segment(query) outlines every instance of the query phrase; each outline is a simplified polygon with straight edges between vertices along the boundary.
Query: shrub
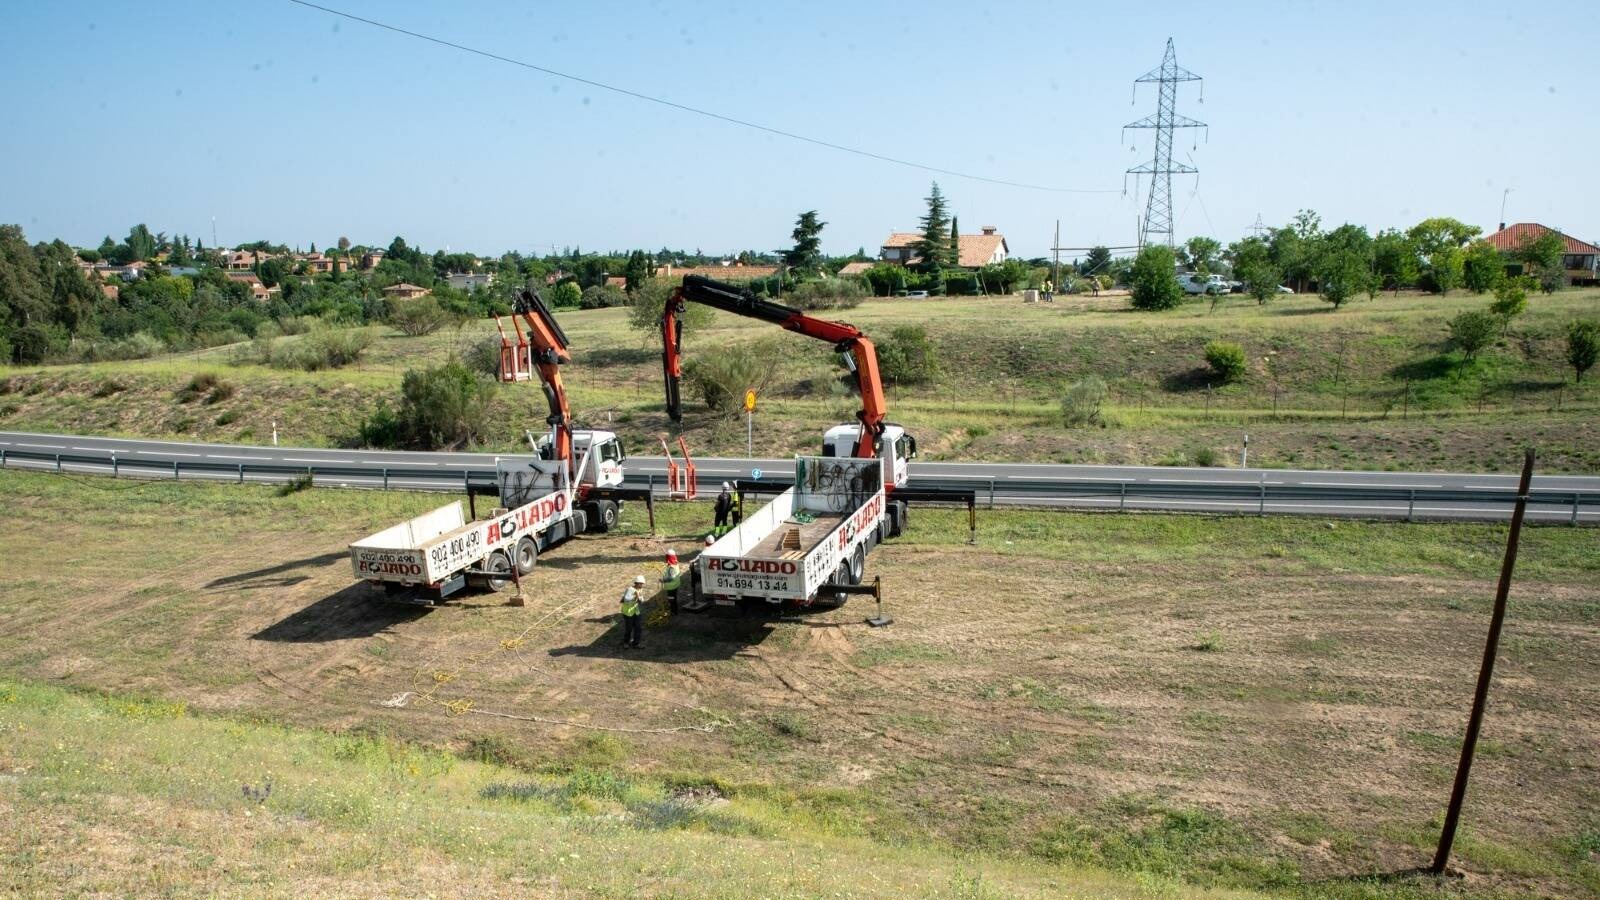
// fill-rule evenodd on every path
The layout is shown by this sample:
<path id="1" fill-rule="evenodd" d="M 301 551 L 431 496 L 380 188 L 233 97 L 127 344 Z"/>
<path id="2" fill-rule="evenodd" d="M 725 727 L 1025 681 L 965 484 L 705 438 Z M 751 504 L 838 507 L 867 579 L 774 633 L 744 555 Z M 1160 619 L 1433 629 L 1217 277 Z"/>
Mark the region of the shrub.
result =
<path id="1" fill-rule="evenodd" d="M 1584 374 L 1593 367 L 1600 356 L 1600 321 L 1592 320 L 1576 320 L 1568 324 L 1566 336 L 1566 360 L 1574 368 L 1576 381 L 1580 382 Z"/>
<path id="2" fill-rule="evenodd" d="M 612 286 L 606 285 L 592 285 L 582 291 L 578 307 L 585 310 L 627 306 L 627 297 L 624 292 Z"/>
<path id="3" fill-rule="evenodd" d="M 208 394 L 214 394 L 219 391 L 225 391 L 225 396 L 231 396 L 233 390 L 232 386 L 221 380 L 217 374 L 208 372 L 193 375 L 188 383 L 175 392 L 175 398 L 181 403 L 188 403 Z"/>
<path id="4" fill-rule="evenodd" d="M 436 299 L 430 296 L 426 296 L 409 300 L 397 299 L 391 302 L 387 322 L 402 334 L 415 337 L 430 334 L 442 327 L 450 319 L 450 314 L 441 307 Z"/>
<path id="5" fill-rule="evenodd" d="M 1208 446 L 1196 447 L 1192 454 L 1193 461 L 1196 466 L 1205 467 L 1213 467 L 1221 465 L 1221 459 L 1218 453 L 1212 448 Z"/>
<path id="6" fill-rule="evenodd" d="M 1183 300 L 1183 291 L 1175 276 L 1176 262 L 1172 249 L 1162 245 L 1150 245 L 1140 251 L 1134 262 L 1132 270 L 1132 306 L 1142 310 L 1162 310 L 1177 307 Z"/>
<path id="7" fill-rule="evenodd" d="M 1090 375 L 1073 383 L 1068 389 L 1062 400 L 1063 419 L 1067 426 L 1076 426 L 1102 424 L 1102 406 L 1108 394 L 1107 384 L 1096 375 Z"/>
<path id="8" fill-rule="evenodd" d="M 384 402 L 360 428 L 361 441 L 370 446 L 413 446 L 423 449 L 450 449 L 480 440 L 487 432 L 488 410 L 497 382 L 469 369 L 456 359 L 428 370 L 409 370 L 403 375 L 400 407 L 397 412 Z"/>
<path id="9" fill-rule="evenodd" d="M 1527 288 L 1532 279 L 1523 276 L 1516 278 L 1504 278 L 1494 285 L 1495 300 L 1490 306 L 1490 311 L 1501 320 L 1503 330 L 1508 330 L 1511 319 L 1527 310 Z"/>
<path id="10" fill-rule="evenodd" d="M 902 325 L 892 329 L 888 337 L 876 346 L 881 377 L 887 384 L 926 384 L 936 380 L 940 373 L 938 354 L 921 325 Z"/>
<path id="11" fill-rule="evenodd" d="M 140 331 L 130 336 L 116 340 L 90 343 L 80 354 L 84 361 L 93 361 L 139 359 L 146 358 L 168 352 L 169 348 L 165 342 L 146 331 Z"/>
<path id="12" fill-rule="evenodd" d="M 126 385 L 114 379 L 105 379 L 100 382 L 91 393 L 92 397 L 97 399 L 111 396 L 126 389 Z"/>
<path id="13" fill-rule="evenodd" d="M 893 296 L 900 291 L 907 289 L 908 273 L 904 267 L 887 263 L 878 263 L 861 274 L 875 296 Z"/>
<path id="14" fill-rule="evenodd" d="M 295 341 L 267 342 L 268 363 L 275 368 L 313 371 L 342 367 L 358 361 L 372 342 L 372 335 L 365 330 L 321 327 Z M 261 345 L 259 337 L 251 346 L 253 351 Z"/>
<path id="15" fill-rule="evenodd" d="M 691 360 L 684 366 L 684 375 L 691 389 L 698 392 L 710 410 L 731 416 L 741 410 L 744 391 L 752 389 L 762 391 L 771 378 L 773 368 L 768 360 L 773 358 L 771 346 L 763 342 L 756 345 L 734 345 Z"/>
<path id="16" fill-rule="evenodd" d="M 661 318 L 667 302 L 674 290 L 674 283 L 668 278 L 651 278 L 644 282 L 631 296 L 629 321 L 632 328 L 659 340 Z M 680 325 L 686 330 L 695 331 L 705 328 L 712 322 L 714 314 L 712 308 L 690 302 L 679 316 Z"/>
<path id="17" fill-rule="evenodd" d="M 238 412 L 235 410 L 226 410 L 215 419 L 215 425 L 222 426 L 230 424 L 238 419 Z"/>
<path id="18" fill-rule="evenodd" d="M 582 292 L 576 281 L 564 281 L 554 286 L 544 293 L 544 297 L 552 308 L 578 308 L 581 302 Z"/>
<path id="19" fill-rule="evenodd" d="M 475 341 L 463 342 L 457 356 L 467 368 L 474 372 L 499 378 L 500 355 L 502 347 L 500 338 L 496 336 L 488 336 Z"/>
<path id="20" fill-rule="evenodd" d="M 1461 351 L 1465 361 L 1470 362 L 1492 341 L 1496 331 L 1500 326 L 1500 320 L 1490 312 L 1482 310 L 1471 310 L 1460 313 L 1448 321 L 1451 344 Z"/>
<path id="21" fill-rule="evenodd" d="M 276 322 L 278 334 L 287 335 L 295 335 L 307 333 L 317 324 L 317 320 L 309 316 L 286 316 L 278 318 Z"/>
<path id="22" fill-rule="evenodd" d="M 1246 370 L 1246 357 L 1243 349 L 1239 344 L 1226 341 L 1213 341 L 1205 344 L 1204 355 L 1208 366 L 1222 383 L 1230 383 L 1236 381 L 1243 376 Z"/>
<path id="23" fill-rule="evenodd" d="M 859 305 L 865 295 L 865 291 L 857 282 L 836 278 L 803 282 L 782 298 L 784 302 L 804 310 L 817 310 L 839 308 L 852 308 Z"/>

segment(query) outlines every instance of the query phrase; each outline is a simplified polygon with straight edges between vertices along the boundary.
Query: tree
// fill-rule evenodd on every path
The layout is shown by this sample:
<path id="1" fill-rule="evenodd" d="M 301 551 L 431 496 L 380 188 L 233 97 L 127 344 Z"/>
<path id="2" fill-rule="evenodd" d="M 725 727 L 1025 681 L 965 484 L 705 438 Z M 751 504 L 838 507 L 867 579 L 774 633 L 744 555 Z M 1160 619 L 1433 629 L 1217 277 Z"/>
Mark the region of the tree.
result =
<path id="1" fill-rule="evenodd" d="M 1265 304 L 1277 291 L 1283 274 L 1272 261 L 1268 246 L 1264 240 L 1257 236 L 1236 242 L 1228 248 L 1228 256 L 1232 262 L 1234 276 L 1243 282 L 1246 291 L 1260 304 Z"/>
<path id="2" fill-rule="evenodd" d="M 795 243 L 792 248 L 782 253 L 783 264 L 791 270 L 796 270 L 806 276 L 815 276 L 820 268 L 822 260 L 820 245 L 820 233 L 827 223 L 820 221 L 816 209 L 800 213 L 791 235 Z"/>
<path id="3" fill-rule="evenodd" d="M 947 210 L 946 200 L 936 180 L 932 184 L 930 195 L 926 197 L 927 213 L 919 219 L 921 238 L 912 246 L 920 258 L 919 268 L 925 272 L 939 272 L 942 268 L 941 263 L 945 255 L 948 241 L 950 219 Z"/>
<path id="4" fill-rule="evenodd" d="M 1461 351 L 1465 362 L 1472 362 L 1481 350 L 1488 346 L 1500 325 L 1499 319 L 1489 312 L 1482 310 L 1468 310 L 1460 313 L 1448 321 L 1451 344 Z"/>
<path id="5" fill-rule="evenodd" d="M 399 430 L 405 443 L 425 449 L 452 449 L 481 439 L 487 431 L 488 409 L 497 384 L 487 376 L 473 372 L 460 362 L 452 360 L 436 368 L 425 370 L 409 370 L 403 375 Z"/>
<path id="6" fill-rule="evenodd" d="M 950 238 L 947 262 L 951 267 L 960 267 L 959 231 L 958 217 L 952 215 L 950 227 Z"/>
<path id="7" fill-rule="evenodd" d="M 1505 280 L 1505 264 L 1502 256 L 1497 248 L 1485 240 L 1476 240 L 1468 246 L 1463 255 L 1463 283 L 1469 289 L 1480 294 L 1497 288 L 1499 284 Z"/>
<path id="8" fill-rule="evenodd" d="M 1592 320 L 1576 320 L 1568 324 L 1566 339 L 1567 348 L 1566 357 L 1575 372 L 1575 380 L 1581 382 L 1583 376 L 1596 362 L 1600 355 L 1600 321 Z"/>
<path id="9" fill-rule="evenodd" d="M 1442 247 L 1426 257 L 1426 274 L 1430 279 L 1435 290 L 1442 295 L 1448 294 L 1450 290 L 1460 285 L 1463 278 L 1464 266 L 1464 254 L 1458 247 Z"/>
<path id="10" fill-rule="evenodd" d="M 1148 245 L 1140 251 L 1134 262 L 1132 272 L 1132 304 L 1136 309 L 1151 310 L 1162 310 L 1177 307 L 1183 298 L 1183 292 L 1175 276 L 1175 254 L 1166 245 Z"/>
<path id="11" fill-rule="evenodd" d="M 1364 292 L 1371 293 L 1376 289 L 1372 273 L 1373 242 L 1364 227 L 1345 223 L 1324 236 L 1315 272 L 1321 295 L 1337 309 L 1349 298 Z"/>
<path id="12" fill-rule="evenodd" d="M 1216 340 L 1207 343 L 1204 348 L 1204 356 L 1209 367 L 1223 384 L 1236 381 L 1243 376 L 1246 370 L 1246 359 L 1244 350 L 1238 343 Z"/>
<path id="13" fill-rule="evenodd" d="M 1222 248 L 1221 243 L 1211 237 L 1197 236 L 1189 239 L 1185 244 L 1182 251 L 1185 263 L 1195 272 L 1201 274 L 1209 274 L 1216 270 Z"/>
<path id="14" fill-rule="evenodd" d="M 1388 287 L 1397 293 L 1403 287 L 1414 286 L 1420 274 L 1420 268 L 1417 247 L 1406 234 L 1394 229 L 1388 229 L 1379 233 L 1373 241 L 1374 272 L 1378 279 L 1380 287 Z"/>
<path id="15" fill-rule="evenodd" d="M 630 255 L 624 269 L 625 283 L 625 291 L 630 294 L 636 291 L 647 280 L 654 275 L 653 268 L 648 257 L 643 250 L 635 250 Z"/>
<path id="16" fill-rule="evenodd" d="M 1533 280 L 1527 276 L 1520 276 L 1516 278 L 1502 278 L 1495 288 L 1496 300 L 1490 305 L 1490 310 L 1502 323 L 1502 331 L 1508 331 L 1511 319 L 1525 311 L 1527 306 L 1527 288 Z"/>
<path id="17" fill-rule="evenodd" d="M 157 241 L 145 224 L 141 223 L 134 226 L 130 231 L 126 241 L 132 261 L 144 260 L 154 256 L 157 250 Z"/>
<path id="18" fill-rule="evenodd" d="M 351 243 L 348 237 L 342 236 L 338 238 L 337 245 L 338 250 L 342 253 L 347 253 L 351 247 Z"/>
<path id="19" fill-rule="evenodd" d="M 1084 259 L 1079 263 L 1078 270 L 1080 274 L 1087 275 L 1101 274 L 1106 271 L 1113 258 L 1110 249 L 1104 246 L 1095 246 L 1089 250 Z"/>
<path id="20" fill-rule="evenodd" d="M 1309 281 L 1314 277 L 1322 247 L 1322 234 L 1320 228 L 1320 216 L 1312 210 L 1301 210 L 1296 215 L 1290 225 L 1276 230 L 1269 241 L 1269 250 L 1273 261 L 1297 290 L 1305 290 Z"/>
<path id="21" fill-rule="evenodd" d="M 551 308 L 576 308 L 580 306 L 582 291 L 577 282 L 569 280 L 556 284 L 548 293 Z"/>
<path id="22" fill-rule="evenodd" d="M 404 335 L 416 337 L 430 334 L 442 327 L 450 319 L 450 314 L 441 307 L 436 299 L 430 296 L 425 296 L 408 300 L 398 299 L 391 301 L 387 322 Z"/>
<path id="23" fill-rule="evenodd" d="M 659 343 L 662 316 L 667 302 L 673 293 L 674 286 L 668 278 L 649 278 L 630 298 L 629 321 L 631 327 Z M 684 331 L 697 332 L 710 325 L 714 317 L 714 311 L 705 305 L 687 302 L 677 318 Z"/>
<path id="24" fill-rule="evenodd" d="M 1564 242 L 1556 232 L 1546 230 L 1535 237 L 1525 235 L 1516 248 L 1511 253 L 1515 260 L 1522 263 L 1530 275 L 1548 269 L 1560 269 L 1564 248 Z"/>

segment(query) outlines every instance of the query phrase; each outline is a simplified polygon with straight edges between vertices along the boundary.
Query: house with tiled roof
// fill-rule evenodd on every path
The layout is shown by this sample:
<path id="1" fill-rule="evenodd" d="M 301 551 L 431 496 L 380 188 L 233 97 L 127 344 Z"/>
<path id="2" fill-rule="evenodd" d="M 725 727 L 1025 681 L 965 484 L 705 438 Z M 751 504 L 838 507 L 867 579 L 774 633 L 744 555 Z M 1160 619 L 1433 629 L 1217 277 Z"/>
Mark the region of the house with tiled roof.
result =
<path id="1" fill-rule="evenodd" d="M 383 288 L 383 294 L 392 299 L 415 299 L 429 295 L 430 289 L 413 284 L 402 282 Z"/>
<path id="2" fill-rule="evenodd" d="M 706 266 L 676 267 L 670 264 L 658 266 L 656 274 L 661 277 L 676 279 L 689 275 L 698 275 L 722 281 L 746 281 L 769 277 L 778 273 L 778 267 L 770 265 L 746 265 L 735 261 L 721 265 Z"/>
<path id="3" fill-rule="evenodd" d="M 1009 248 L 1003 235 L 999 234 L 996 226 L 985 225 L 979 234 L 961 234 L 957 242 L 959 254 L 958 267 L 975 269 L 986 265 L 1004 263 L 1009 257 Z M 902 265 L 911 265 L 921 261 L 916 255 L 916 246 L 923 236 L 917 232 L 896 232 L 890 234 L 880 248 L 880 259 L 886 262 Z"/>
<path id="4" fill-rule="evenodd" d="M 1484 239 L 1504 254 L 1512 253 L 1525 243 L 1539 238 L 1546 234 L 1555 234 L 1563 240 L 1562 267 L 1565 271 L 1571 284 L 1578 285 L 1600 283 L 1600 246 L 1580 240 L 1538 223 L 1515 223 L 1507 227 L 1503 222 L 1499 230 Z"/>
<path id="5" fill-rule="evenodd" d="M 840 269 L 837 275 L 841 277 L 853 275 L 862 275 L 876 264 L 870 261 L 853 261 L 848 263 Z"/>
<path id="6" fill-rule="evenodd" d="M 253 298 L 259 302 L 265 302 L 271 299 L 274 294 L 278 293 L 278 288 L 267 288 L 258 276 L 253 271 L 229 271 L 224 274 L 229 280 L 242 283 L 248 287 Z"/>

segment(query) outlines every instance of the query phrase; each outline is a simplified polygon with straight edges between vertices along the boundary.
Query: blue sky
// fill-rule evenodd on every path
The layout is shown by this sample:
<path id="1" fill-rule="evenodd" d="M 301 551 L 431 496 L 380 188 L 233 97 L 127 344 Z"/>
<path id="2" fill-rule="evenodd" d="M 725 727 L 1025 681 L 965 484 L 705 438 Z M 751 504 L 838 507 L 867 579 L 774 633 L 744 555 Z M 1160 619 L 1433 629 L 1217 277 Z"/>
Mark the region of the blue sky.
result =
<path id="1" fill-rule="evenodd" d="M 1258 216 L 1276 225 L 1309 206 L 1329 225 L 1407 226 L 1428 215 L 1451 215 L 1492 230 L 1508 186 L 1507 219 L 1541 221 L 1592 241 L 1600 238 L 1594 30 L 1571 10 L 1468 3 L 1014 4 L 961 2 L 764 4 L 756 3 L 550 3 L 322 0 L 323 4 L 533 63 L 883 154 L 1007 180 L 1118 192 L 1090 195 L 1037 192 L 938 175 L 965 232 L 997 224 L 1018 254 L 1045 255 L 1058 217 L 1064 245 L 1131 244 L 1144 197 L 1122 196 L 1123 170 L 1149 156 L 1150 134 L 1119 129 L 1154 109 L 1154 90 L 1131 80 L 1159 63 L 1166 37 L 1175 37 L 1179 63 L 1205 77 L 1203 104 L 1192 84 L 1180 90 L 1179 110 L 1212 126 L 1178 143 L 1202 174 L 1174 180 L 1178 234 L 1239 238 Z M 264 237 L 293 244 L 385 243 L 397 233 L 426 248 L 533 251 L 673 246 L 718 251 L 785 246 L 798 211 L 820 210 L 827 252 L 873 251 L 888 231 L 913 228 L 932 175 L 711 121 L 346 21 L 281 0 L 232 4 L 11 3 L 0 16 L 0 80 L 14 113 L 0 134 L 0 221 L 22 223 L 29 236 L 91 245 L 136 223 L 211 239 L 211 220 L 225 245 Z"/>

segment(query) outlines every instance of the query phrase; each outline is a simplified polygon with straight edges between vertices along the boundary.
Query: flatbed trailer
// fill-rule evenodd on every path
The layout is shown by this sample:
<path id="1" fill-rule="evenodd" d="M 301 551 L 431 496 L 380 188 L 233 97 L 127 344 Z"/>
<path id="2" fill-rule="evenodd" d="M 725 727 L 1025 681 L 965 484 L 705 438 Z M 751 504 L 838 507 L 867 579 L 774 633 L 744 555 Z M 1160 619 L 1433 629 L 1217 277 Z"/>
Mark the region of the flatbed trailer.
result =
<path id="1" fill-rule="evenodd" d="M 712 607 L 755 609 L 811 606 L 818 602 L 838 602 L 842 597 L 829 586 L 860 584 L 864 577 L 866 554 L 890 534 L 881 464 L 877 459 L 797 457 L 795 485 L 781 493 L 703 551 L 695 561 L 686 585 L 680 587 L 679 607 L 692 611 Z"/>

